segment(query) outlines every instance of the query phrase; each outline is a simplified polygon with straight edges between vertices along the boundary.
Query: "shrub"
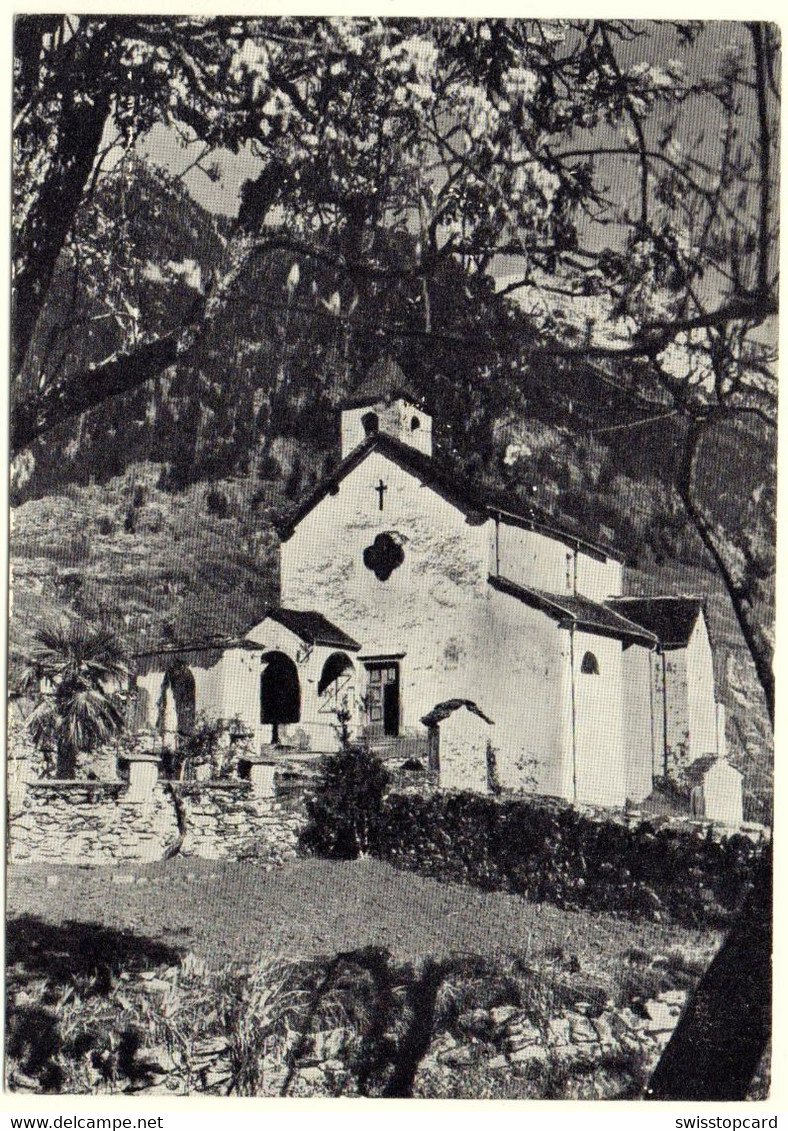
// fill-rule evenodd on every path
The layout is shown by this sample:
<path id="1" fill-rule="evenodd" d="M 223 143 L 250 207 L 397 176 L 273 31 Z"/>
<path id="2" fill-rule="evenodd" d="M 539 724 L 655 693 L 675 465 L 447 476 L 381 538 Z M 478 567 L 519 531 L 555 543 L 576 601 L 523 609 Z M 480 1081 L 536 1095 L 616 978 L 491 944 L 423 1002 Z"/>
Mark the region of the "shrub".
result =
<path id="1" fill-rule="evenodd" d="M 493 798 L 466 793 L 389 795 L 383 806 L 371 851 L 395 864 L 446 880 L 470 883 L 486 889 L 511 891 L 534 901 L 548 901 L 563 907 L 619 912 L 638 918 L 669 919 L 695 926 L 725 924 L 740 906 L 764 854 L 745 838 L 737 835 L 723 842 L 702 839 L 690 832 L 644 825 L 632 830 L 617 822 L 592 819 L 572 809 L 525 800 L 498 802 Z"/>
<path id="2" fill-rule="evenodd" d="M 270 452 L 266 452 L 261 456 L 258 468 L 258 476 L 260 480 L 278 480 L 282 474 L 281 466 L 275 456 Z"/>
<path id="3" fill-rule="evenodd" d="M 97 521 L 96 525 L 99 533 L 105 536 L 111 535 L 114 531 L 114 523 L 110 517 L 106 515 L 102 515 Z"/>
<path id="4" fill-rule="evenodd" d="M 219 490 L 213 487 L 207 492 L 206 499 L 207 513 L 219 518 L 227 518 L 229 514 L 229 503 L 227 497 Z"/>
<path id="5" fill-rule="evenodd" d="M 380 761 L 365 748 L 349 746 L 337 754 L 323 759 L 320 780 L 313 795 L 307 799 L 308 824 L 302 835 L 302 845 L 309 850 L 332 858 L 351 859 L 368 853 L 379 840 L 384 791 L 389 782 L 389 775 Z"/>

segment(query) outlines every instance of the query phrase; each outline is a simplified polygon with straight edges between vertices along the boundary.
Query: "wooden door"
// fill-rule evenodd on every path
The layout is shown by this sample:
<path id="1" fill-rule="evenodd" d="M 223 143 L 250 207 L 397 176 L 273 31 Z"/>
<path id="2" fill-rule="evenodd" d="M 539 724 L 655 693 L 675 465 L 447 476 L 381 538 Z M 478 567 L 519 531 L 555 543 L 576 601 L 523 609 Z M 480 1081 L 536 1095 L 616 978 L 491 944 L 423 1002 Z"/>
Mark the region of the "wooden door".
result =
<path id="1" fill-rule="evenodd" d="M 399 691 L 399 665 L 395 662 L 367 664 L 368 680 L 366 702 L 368 730 L 371 736 L 376 737 L 382 735 L 397 736 L 399 732 L 400 698 Z"/>

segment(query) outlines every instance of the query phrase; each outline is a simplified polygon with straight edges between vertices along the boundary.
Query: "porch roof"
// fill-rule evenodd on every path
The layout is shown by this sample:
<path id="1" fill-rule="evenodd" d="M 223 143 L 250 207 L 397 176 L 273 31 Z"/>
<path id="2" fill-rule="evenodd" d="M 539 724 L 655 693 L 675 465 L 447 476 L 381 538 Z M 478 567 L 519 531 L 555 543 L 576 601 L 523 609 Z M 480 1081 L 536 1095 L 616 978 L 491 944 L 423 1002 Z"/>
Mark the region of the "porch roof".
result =
<path id="1" fill-rule="evenodd" d="M 267 618 L 272 619 L 300 637 L 303 641 L 314 646 L 329 646 L 351 651 L 359 651 L 362 646 L 317 611 L 306 611 L 277 608 L 266 613 Z"/>
<path id="2" fill-rule="evenodd" d="M 236 649 L 255 651 L 262 650 L 262 646 L 242 637 L 228 637 L 224 636 L 164 645 L 148 650 L 138 651 L 131 654 L 137 674 L 143 675 L 153 671 L 163 671 L 177 664 L 193 665 L 202 668 L 213 667 L 221 658 L 224 652 Z"/>

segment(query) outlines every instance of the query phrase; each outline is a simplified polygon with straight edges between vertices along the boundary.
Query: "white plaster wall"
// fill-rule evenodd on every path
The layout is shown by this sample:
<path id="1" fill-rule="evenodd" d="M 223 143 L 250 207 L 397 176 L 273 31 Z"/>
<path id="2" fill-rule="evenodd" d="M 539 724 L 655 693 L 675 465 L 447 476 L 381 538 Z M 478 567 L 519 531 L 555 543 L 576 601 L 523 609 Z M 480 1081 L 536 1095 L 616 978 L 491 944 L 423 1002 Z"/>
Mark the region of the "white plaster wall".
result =
<path id="1" fill-rule="evenodd" d="M 704 616 L 699 614 L 686 650 L 687 703 L 690 755 L 692 761 L 704 754 L 718 753 L 714 676 L 712 651 Z"/>
<path id="2" fill-rule="evenodd" d="M 742 774 L 728 763 L 722 760 L 713 764 L 704 777 L 702 786 L 704 815 L 707 819 L 715 820 L 728 825 L 738 826 L 743 822 Z"/>
<path id="3" fill-rule="evenodd" d="M 622 566 L 612 558 L 602 561 L 538 531 L 531 531 L 500 520 L 498 527 L 498 571 L 500 575 L 520 584 L 560 595 L 571 595 L 575 592 L 592 600 L 601 601 L 607 597 L 620 594 L 622 587 Z"/>
<path id="4" fill-rule="evenodd" d="M 568 763 L 571 735 L 571 706 L 568 666 L 569 634 L 543 613 L 529 607 L 511 596 L 489 587 L 489 608 L 479 635 L 479 673 L 475 701 L 494 723 L 491 733 L 500 783 L 503 787 L 567 798 L 571 798 L 571 768 Z"/>
<path id="5" fill-rule="evenodd" d="M 194 664 L 187 665 L 195 678 L 195 709 L 198 714 L 202 712 L 209 719 L 225 717 L 222 707 L 222 670 L 224 661 L 220 659 L 217 663 L 207 669 Z M 165 672 L 162 668 L 136 677 L 137 686 L 145 690 L 148 695 L 147 711 L 140 711 L 139 727 L 156 728 L 158 709 L 158 703 Z M 178 727 L 172 692 L 168 690 L 164 723 L 164 731 L 174 731 Z"/>
<path id="6" fill-rule="evenodd" d="M 571 594 L 573 590 L 574 565 L 572 548 L 541 533 L 524 529 L 501 521 L 498 525 L 498 571 L 500 575 L 516 583 L 557 594 Z"/>
<path id="7" fill-rule="evenodd" d="M 671 649 L 664 652 L 665 686 L 666 742 L 668 750 L 668 774 L 680 777 L 693 759 L 690 754 L 687 666 L 686 649 Z"/>
<path id="8" fill-rule="evenodd" d="M 147 703 L 140 706 L 139 724 L 141 728 L 151 728 L 155 727 L 157 720 L 158 699 L 164 674 L 164 670 L 155 670 L 142 675 L 138 675 L 136 679 L 136 685 L 147 693 Z"/>
<path id="9" fill-rule="evenodd" d="M 651 692 L 652 653 L 649 649 L 639 645 L 631 645 L 623 649 L 622 660 L 624 687 L 623 720 L 623 734 L 626 745 L 626 779 L 627 797 L 634 802 L 640 802 L 652 792 L 654 774 L 660 772 L 655 756 L 653 711 L 657 706 L 661 714 L 661 702 L 655 702 Z"/>
<path id="10" fill-rule="evenodd" d="M 653 650 L 650 654 L 651 676 L 652 737 L 652 745 L 654 752 L 654 775 L 660 777 L 664 776 L 665 727 L 665 704 L 663 670 L 663 657 L 661 653 Z"/>
<path id="11" fill-rule="evenodd" d="M 225 716 L 222 709 L 223 703 L 223 683 L 222 672 L 223 660 L 209 668 L 190 667 L 195 679 L 195 693 L 196 709 L 198 713 L 203 712 L 209 720 Z"/>
<path id="12" fill-rule="evenodd" d="M 615 806 L 623 806 L 627 795 L 628 740 L 626 747 L 622 721 L 622 705 L 624 684 L 622 645 L 619 640 L 578 631 L 574 635 L 576 800 L 581 803 Z M 581 673 L 581 666 L 586 650 L 597 656 L 599 675 Z"/>
<path id="13" fill-rule="evenodd" d="M 248 638 L 264 646 L 267 651 L 281 651 L 293 660 L 297 668 L 301 690 L 301 720 L 297 723 L 280 727 L 280 743 L 304 750 L 331 752 L 339 748 L 336 716 L 322 711 L 327 702 L 318 695 L 317 689 L 325 661 L 338 649 L 330 647 L 309 648 L 299 638 L 273 620 L 264 620 L 248 634 Z M 240 718 L 252 735 L 255 747 L 271 741 L 271 725 L 260 723 L 260 678 L 262 666 L 261 652 L 237 648 L 225 651 L 219 662 L 210 668 L 189 667 L 195 679 L 196 711 L 204 713 L 209 720 Z M 138 725 L 155 728 L 157 720 L 157 706 L 164 670 L 159 670 L 138 677 L 137 683 L 149 693 L 147 716 Z M 355 715 L 358 711 L 358 668 L 353 653 L 346 653 L 354 665 L 353 676 L 347 688 L 348 706 Z M 170 693 L 164 730 L 176 730 L 176 716 Z"/>
<path id="14" fill-rule="evenodd" d="M 398 425 L 397 438 L 427 455 L 432 456 L 432 417 L 404 400 L 399 400 L 394 403 L 398 413 Z M 415 429 L 411 428 L 414 418 L 419 421 L 419 427 Z"/>
<path id="15" fill-rule="evenodd" d="M 401 731 L 425 734 L 419 720 L 439 702 L 451 697 L 470 698 L 486 711 L 479 697 L 478 668 L 483 656 L 478 641 L 487 612 L 490 523 L 470 525 L 456 507 L 376 450 L 339 484 L 339 494 L 325 497 L 302 521 L 281 550 L 282 606 L 302 610 L 317 609 L 362 645 L 361 656 L 405 654 L 400 661 Z M 363 563 L 363 552 L 380 532 L 395 531 L 403 535 L 404 563 L 382 582 Z M 381 478 L 387 486 L 382 512 L 375 487 Z"/>
<path id="16" fill-rule="evenodd" d="M 577 554 L 577 593 L 600 603 L 609 597 L 621 595 L 623 586 L 623 568 L 621 563 L 610 557 L 601 562 L 580 550 Z"/>
<path id="17" fill-rule="evenodd" d="M 225 652 L 219 666 L 221 683 L 220 696 L 216 706 L 216 717 L 228 718 L 239 717 L 253 736 L 252 741 L 257 748 L 264 741 L 270 741 L 270 727 L 263 728 L 260 723 L 260 673 L 261 665 L 259 653 L 240 649 L 233 649 Z"/>
<path id="18" fill-rule="evenodd" d="M 478 716 L 464 708 L 459 708 L 439 724 L 439 757 L 440 761 L 439 788 L 466 790 L 481 793 L 488 793 L 487 760 L 487 746 L 495 729 Z"/>

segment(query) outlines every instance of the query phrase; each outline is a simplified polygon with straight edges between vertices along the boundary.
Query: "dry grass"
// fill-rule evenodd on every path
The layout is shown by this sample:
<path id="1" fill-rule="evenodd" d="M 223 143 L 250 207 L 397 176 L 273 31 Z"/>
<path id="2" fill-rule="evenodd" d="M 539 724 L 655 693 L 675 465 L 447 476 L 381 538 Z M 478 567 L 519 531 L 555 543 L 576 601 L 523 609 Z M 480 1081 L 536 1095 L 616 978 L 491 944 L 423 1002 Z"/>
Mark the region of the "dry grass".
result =
<path id="1" fill-rule="evenodd" d="M 69 919 L 120 930 L 128 929 L 180 952 L 189 950 L 215 967 L 234 961 L 312 957 L 372 947 L 386 948 L 398 961 L 419 965 L 427 956 L 439 959 L 462 953 L 498 958 L 514 953 L 579 963 L 585 971 L 603 978 L 620 971 L 625 953 L 634 948 L 666 957 L 676 949 L 705 965 L 718 947 L 719 935 L 670 925 L 633 922 L 607 914 L 592 914 L 527 903 L 521 897 L 441 882 L 402 871 L 374 859 L 341 862 L 313 859 L 296 860 L 269 872 L 258 862 L 216 862 L 178 858 L 153 865 L 112 868 L 64 868 L 13 865 L 8 872 L 7 903 L 9 916 L 30 914 L 53 926 Z M 118 874 L 138 882 L 117 884 L 112 877 Z M 57 884 L 47 884 L 47 875 L 57 876 Z"/>
<path id="2" fill-rule="evenodd" d="M 177 860 L 131 869 L 11 867 L 8 886 L 8 1062 L 11 1087 L 34 1091 L 92 1093 L 174 1088 L 180 1091 L 248 1095 L 298 1094 L 297 1066 L 313 1055 L 323 1033 L 342 1037 L 341 1070 L 324 1085 L 336 1094 L 548 1096 L 613 1094 L 636 1086 L 642 1072 L 635 1059 L 570 1071 L 549 1062 L 527 1077 L 484 1081 L 473 1064 L 438 1081 L 418 1067 L 431 1038 L 438 1033 L 484 1042 L 490 1035 L 468 1031 L 468 1015 L 500 1005 L 514 1004 L 544 1030 L 549 1018 L 581 1001 L 598 1010 L 635 1001 L 654 990 L 692 986 L 719 942 L 715 935 L 529 904 L 517 897 L 428 880 L 372 860 L 339 863 L 309 858 L 268 873 L 262 865 Z"/>

